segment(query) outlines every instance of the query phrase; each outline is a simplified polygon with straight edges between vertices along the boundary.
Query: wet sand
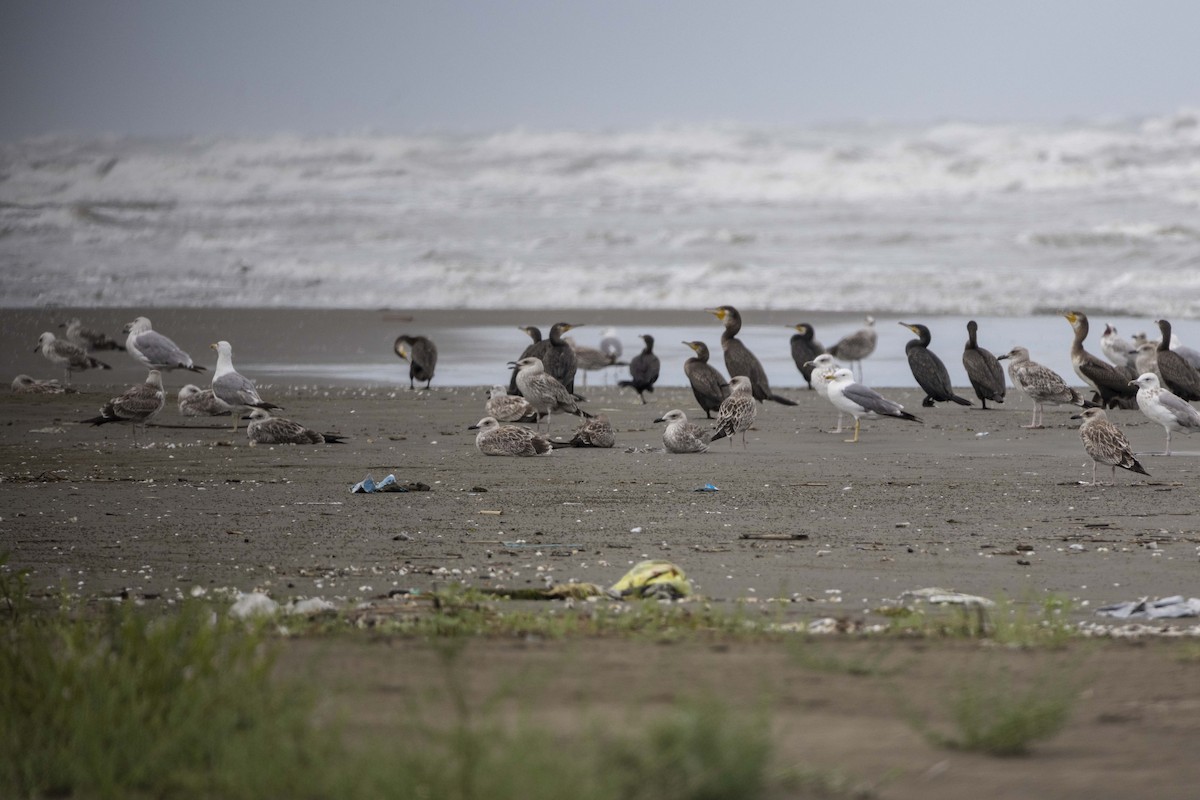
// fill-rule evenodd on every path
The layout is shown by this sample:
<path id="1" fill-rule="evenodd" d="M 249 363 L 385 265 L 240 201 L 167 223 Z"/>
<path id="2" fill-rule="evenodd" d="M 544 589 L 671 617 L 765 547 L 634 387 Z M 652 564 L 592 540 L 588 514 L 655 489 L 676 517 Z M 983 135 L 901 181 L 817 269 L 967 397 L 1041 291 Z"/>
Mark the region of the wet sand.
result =
<path id="1" fill-rule="evenodd" d="M 175 372 L 165 377 L 173 399 L 136 447 L 128 427 L 77 425 L 141 372 L 124 353 L 111 353 L 116 370 L 76 376 L 81 393 L 48 398 L 4 394 L 0 444 L 0 545 L 14 565 L 31 569 L 35 588 L 97 596 L 175 597 L 196 587 L 267 591 L 278 599 L 318 596 L 344 603 L 456 581 L 482 587 L 527 587 L 574 580 L 608 584 L 642 558 L 667 558 L 682 566 L 705 597 L 726 600 L 788 599 L 787 613 L 806 617 L 859 616 L 908 590 L 934 586 L 987 596 L 1031 601 L 1052 594 L 1072 599 L 1082 620 L 1103 604 L 1149 596 L 1193 594 L 1200 529 L 1196 516 L 1200 465 L 1195 441 L 1177 436 L 1177 457 L 1145 457 L 1149 478 L 1118 470 L 1115 486 L 1082 486 L 1092 472 L 1067 408 L 1047 408 L 1047 430 L 1025 430 L 1032 407 L 1018 395 L 994 412 L 954 406 L 922 409 L 915 389 L 883 389 L 926 420 L 923 425 L 889 419 L 865 422 L 858 445 L 829 432 L 837 413 L 815 392 L 791 389 L 796 408 L 765 404 L 746 443 L 718 441 L 707 454 L 679 456 L 661 453 L 661 427 L 651 420 L 675 406 L 702 418 L 688 389 L 663 387 L 643 406 L 632 391 L 592 384 L 586 407 L 609 414 L 618 432 L 617 448 L 601 451 L 561 449 L 538 459 L 505 459 L 479 455 L 467 427 L 483 416 L 484 387 L 409 391 L 401 368 L 394 386 L 262 384 L 263 394 L 297 422 L 349 435 L 343 445 L 248 447 L 243 429 L 233 436 L 226 420 L 182 419 L 173 401 L 180 385 L 208 377 Z M 336 347 L 361 336 L 336 312 L 273 312 L 263 340 L 278 348 Z M 188 326 L 197 322 L 246 338 L 256 327 L 245 312 L 188 311 L 172 316 L 177 341 L 199 337 Z M 45 320 L 4 312 L 8 371 L 53 375 L 35 354 L 17 355 L 14 343 Z M 389 475 L 430 485 L 430 492 L 351 496 L 348 487 L 368 474 Z M 1162 448 L 1163 430 L 1132 410 L 1112 413 L 1140 452 Z M 573 420 L 555 416 L 552 436 L 569 439 Z M 760 541 L 742 536 L 800 534 L 805 539 Z M 719 492 L 694 492 L 710 482 Z"/>

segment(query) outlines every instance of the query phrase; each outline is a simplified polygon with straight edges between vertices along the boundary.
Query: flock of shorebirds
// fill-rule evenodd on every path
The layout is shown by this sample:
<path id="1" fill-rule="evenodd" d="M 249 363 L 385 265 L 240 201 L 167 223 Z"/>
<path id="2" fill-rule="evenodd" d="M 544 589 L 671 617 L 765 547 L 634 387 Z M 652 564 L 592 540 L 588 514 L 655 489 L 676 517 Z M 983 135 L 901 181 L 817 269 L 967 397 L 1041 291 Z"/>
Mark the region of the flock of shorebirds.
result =
<path id="1" fill-rule="evenodd" d="M 103 350 L 123 351 L 149 370 L 145 382 L 130 387 L 104 404 L 97 416 L 82 421 L 96 426 L 118 422 L 130 422 L 135 441 L 139 424 L 143 428 L 166 407 L 167 398 L 162 379 L 162 372 L 181 370 L 199 373 L 207 371 L 168 337 L 154 330 L 148 317 L 138 317 L 124 327 L 124 345 L 102 333 L 85 327 L 76 319 L 64 324 L 65 336 L 59 339 L 53 332 L 42 332 L 35 351 L 67 373 L 65 385 L 56 380 L 37 380 L 22 374 L 13 381 L 13 391 L 44 394 L 70 391 L 71 373 L 92 369 L 112 369 L 90 353 Z M 273 416 L 271 412 L 282 407 L 262 399 L 253 381 L 237 372 L 233 365 L 232 346 L 225 340 L 210 345 L 216 352 L 217 360 L 209 389 L 203 389 L 193 384 L 185 385 L 178 393 L 179 412 L 185 416 L 231 416 L 235 433 L 243 413 L 248 412 L 247 436 L 250 444 L 296 444 L 335 443 L 345 438 L 338 434 L 319 433 L 289 419 Z"/>
<path id="2" fill-rule="evenodd" d="M 1063 313 L 1075 332 L 1070 352 L 1076 373 L 1095 393 L 1087 400 L 1053 370 L 1032 360 L 1027 349 L 1019 346 L 998 357 L 978 344 L 978 323 L 969 320 L 962 361 L 972 389 L 983 409 L 1004 401 L 1007 387 L 1002 361 L 1008 360 L 1008 378 L 1035 403 L 1029 428 L 1041 428 L 1045 404 L 1079 406 L 1080 438 L 1093 463 L 1092 484 L 1096 483 L 1096 465 L 1118 467 L 1146 474 L 1122 431 L 1107 418 L 1105 408 L 1136 408 L 1167 431 L 1165 455 L 1171 455 L 1171 433 L 1200 431 L 1200 414 L 1189 402 L 1200 399 L 1200 354 L 1174 341 L 1169 321 L 1159 320 L 1161 340 L 1122 340 L 1110 325 L 1100 342 L 1107 361 L 1085 350 L 1089 322 L 1083 313 L 1072 311 Z M 474 425 L 478 450 L 489 455 L 522 456 L 547 454 L 555 446 L 612 447 L 616 437 L 607 419 L 584 412 L 574 386 L 577 371 L 628 365 L 631 376 L 618 385 L 635 389 L 645 403 L 645 393 L 652 392 L 660 370 L 653 337 L 643 334 L 644 349 L 626 364 L 612 328 L 606 331 L 599 348 L 580 347 L 563 335 L 575 326 L 558 322 L 545 340 L 537 327 L 521 328 L 534 340 L 515 362 L 509 387 L 493 386 L 484 418 Z M 683 366 L 697 403 L 708 419 L 717 416 L 711 432 L 690 421 L 683 410 L 674 408 L 653 421 L 665 424 L 663 446 L 670 453 L 704 453 L 713 441 L 740 433 L 743 442 L 756 417 L 758 403 L 768 400 L 792 406 L 795 402 L 773 391 L 760 361 L 738 337 L 743 319 L 734 306 L 706 309 L 725 325 L 720 341 L 730 380 L 709 363 L 709 350 L 702 341 L 683 342 L 696 353 Z M 853 443 L 858 442 L 863 417 L 887 417 L 921 423 L 921 419 L 861 382 L 861 363 L 876 350 L 875 319 L 867 317 L 865 326 L 827 349 L 815 339 L 812 325 L 797 324 L 790 343 L 794 362 L 808 384 L 839 410 L 836 432 L 841 432 L 845 413 L 854 417 Z M 904 348 L 912 375 L 925 394 L 921 406 L 929 408 L 942 401 L 971 406 L 974 402 L 955 393 L 945 363 L 930 349 L 931 335 L 926 325 L 900 322 L 916 336 Z M 431 383 L 437 348 L 425 337 L 403 336 L 397 342 L 395 351 L 410 362 L 410 388 L 414 379 Z M 540 432 L 540 424 L 557 412 L 579 415 L 584 420 L 570 441 L 555 443 Z M 535 422 L 533 431 L 514 423 Z"/>
<path id="3" fill-rule="evenodd" d="M 1027 428 L 1041 428 L 1045 404 L 1079 406 L 1080 437 L 1093 463 L 1093 485 L 1098 464 L 1119 468 L 1146 474 L 1122 431 L 1106 417 L 1106 408 L 1136 408 L 1166 431 L 1165 455 L 1171 455 L 1171 433 L 1200 431 L 1200 413 L 1190 404 L 1200 399 L 1200 353 L 1179 344 L 1167 320 L 1157 320 L 1162 338 L 1125 340 L 1109 325 L 1100 340 L 1105 359 L 1084 349 L 1090 326 L 1085 314 L 1072 310 L 1064 313 L 1074 332 L 1070 353 L 1075 372 L 1094 392 L 1086 399 L 1053 370 L 1032 360 L 1023 346 L 997 357 L 978 344 L 978 323 L 970 320 L 961 362 L 982 409 L 1005 400 L 1005 359 L 1012 384 L 1034 401 L 1033 418 Z M 635 390 L 644 404 L 661 371 L 652 336 L 643 335 L 644 349 L 624 363 L 622 344 L 610 328 L 595 348 L 578 345 L 565 334 L 577 326 L 562 322 L 554 324 L 545 340 L 537 327 L 522 328 L 533 340 L 513 362 L 509 386 L 493 386 L 482 418 L 475 424 L 477 449 L 486 455 L 527 456 L 550 453 L 557 446 L 613 448 L 616 434 L 606 416 L 587 413 L 574 389 L 576 374 L 616 366 L 628 366 L 630 375 L 618 384 Z M 729 305 L 708 309 L 725 327 L 720 339 L 729 380 L 709 363 L 709 348 L 701 341 L 683 342 L 695 352 L 683 366 L 699 408 L 715 423 L 710 431 L 690 421 L 682 409 L 672 409 L 653 421 L 666 424 L 662 438 L 669 453 L 702 453 L 717 439 L 744 435 L 755 422 L 759 402 L 796 403 L 772 390 L 761 362 L 738 337 L 743 321 L 737 309 Z M 12 389 L 24 392 L 67 392 L 72 371 L 110 368 L 91 353 L 107 349 L 123 350 L 149 370 L 147 380 L 106 403 L 98 416 L 84 421 L 96 425 L 122 421 L 144 426 L 167 404 L 160 373 L 171 370 L 205 371 L 169 338 L 153 330 L 147 317 L 139 317 L 127 325 L 124 346 L 72 319 L 63 338 L 43 332 L 37 348 L 46 359 L 66 370 L 67 385 L 18 375 Z M 842 432 L 845 413 L 854 418 L 853 443 L 858 441 L 863 417 L 887 417 L 920 423 L 924 420 L 862 383 L 862 362 L 876 350 L 875 320 L 867 316 L 865 326 L 826 349 L 816 339 L 811 324 L 795 324 L 790 351 L 803 379 L 838 410 L 837 432 Z M 341 441 L 342 435 L 317 432 L 271 413 L 281 408 L 260 398 L 254 383 L 233 369 L 231 345 L 223 340 L 212 345 L 218 357 L 210 388 L 187 385 L 178 394 L 180 412 L 189 416 L 230 415 L 236 432 L 242 413 L 251 412 L 247 432 L 251 444 L 302 444 Z M 969 406 L 974 402 L 955 393 L 945 363 L 930 349 L 931 335 L 926 325 L 900 323 L 916 335 L 904 348 L 913 377 L 924 393 L 923 408 L 943 401 Z M 395 339 L 394 353 L 409 364 L 410 389 L 420 381 L 429 389 L 436 369 L 438 350 L 429 337 L 405 334 Z M 582 422 L 569 441 L 551 441 L 547 433 L 554 413 L 577 415 Z"/>

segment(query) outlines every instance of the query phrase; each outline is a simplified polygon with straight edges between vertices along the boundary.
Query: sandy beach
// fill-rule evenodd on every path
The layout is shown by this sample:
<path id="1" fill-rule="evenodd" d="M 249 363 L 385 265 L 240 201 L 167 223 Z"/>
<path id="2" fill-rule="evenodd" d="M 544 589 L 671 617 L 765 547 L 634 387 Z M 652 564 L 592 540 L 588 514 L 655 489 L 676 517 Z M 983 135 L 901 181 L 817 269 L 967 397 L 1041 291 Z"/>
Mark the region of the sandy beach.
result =
<path id="1" fill-rule="evenodd" d="M 838 415 L 816 392 L 788 388 L 797 406 L 763 405 L 746 443 L 718 441 L 706 455 L 666 455 L 655 418 L 676 406 L 702 422 L 690 390 L 663 386 L 644 406 L 632 390 L 592 384 L 585 407 L 611 417 L 618 444 L 609 450 L 557 449 L 545 457 L 483 457 L 467 427 L 483 416 L 484 386 L 410 391 L 400 362 L 392 385 L 262 381 L 262 394 L 299 423 L 348 436 L 340 445 L 252 447 L 227 418 L 182 418 L 173 400 L 180 385 L 206 376 L 168 374 L 171 402 L 136 445 L 128 426 L 79 424 L 142 372 L 123 353 L 106 353 L 115 369 L 76 376 L 77 393 L 54 396 L 0 394 L 0 547 L 11 566 L 29 570 L 33 592 L 50 597 L 65 591 L 87 603 L 125 597 L 159 609 L 187 595 L 261 591 L 280 601 L 317 597 L 362 614 L 455 582 L 482 589 L 528 589 L 569 582 L 612 583 L 639 560 L 662 557 L 682 567 L 703 599 L 789 624 L 832 619 L 851 630 L 883 621 L 877 612 L 909 591 L 938 587 L 1036 608 L 1047 599 L 1069 600 L 1071 621 L 1119 625 L 1094 613 L 1100 605 L 1150 596 L 1194 595 L 1199 530 L 1195 514 L 1200 462 L 1193 442 L 1177 437 L 1177 457 L 1144 457 L 1149 478 L 1120 471 L 1113 486 L 1086 486 L 1092 471 L 1067 408 L 1047 408 L 1045 430 L 1025 430 L 1032 407 L 1018 396 L 996 411 L 954 406 L 922 409 L 915 388 L 881 389 L 925 419 L 923 424 L 888 419 L 865 422 L 858 445 L 830 432 Z M 1087 687 L 1070 728 L 1021 764 L 932 748 L 900 718 L 895 697 L 937 708 L 961 671 L 998 668 L 1030 679 L 1059 655 L 891 639 L 883 648 L 848 636 L 809 646 L 809 657 L 850 664 L 886 658 L 886 679 L 815 670 L 777 646 L 487 640 L 470 645 L 464 660 L 479 698 L 529 671 L 558 676 L 520 694 L 543 724 L 560 725 L 614 706 L 648 714 L 706 690 L 748 707 L 770 696 L 781 759 L 837 771 L 885 798 L 956 798 L 979 790 L 990 796 L 1190 797 L 1198 777 L 1187 732 L 1197 730 L 1193 664 L 1164 642 L 1110 643 L 1097 653 L 1082 643 L 1066 655 L 1085 661 Z M 354 736 L 397 735 L 400 705 L 441 682 L 437 652 L 419 641 L 286 640 L 281 669 L 321 684 L 326 710 L 348 721 Z M 370 360 L 379 355 L 352 343 L 384 333 L 365 334 L 340 313 L 172 311 L 172 335 L 211 366 L 209 354 L 194 344 L 218 329 L 234 341 L 253 338 L 268 359 L 325 347 Z M 7 372 L 53 376 L 27 341 L 58 312 L 4 312 Z M 1139 452 L 1161 449 L 1163 431 L 1132 410 L 1113 413 Z M 389 475 L 429 491 L 351 495 L 355 481 Z M 551 438 L 569 438 L 575 421 L 556 415 Z M 1158 630 L 1193 631 L 1194 619 L 1155 623 Z"/>
<path id="2" fill-rule="evenodd" d="M 915 388 L 883 389 L 923 417 L 924 425 L 889 419 L 867 421 L 858 445 L 830 432 L 838 415 L 816 392 L 791 389 L 798 406 L 763 405 L 745 446 L 718 441 L 706 455 L 676 456 L 661 452 L 661 427 L 651 421 L 673 407 L 702 418 L 688 389 L 663 387 L 644 407 L 633 392 L 594 384 L 585 407 L 608 414 L 619 434 L 613 450 L 561 450 L 537 459 L 488 458 L 477 453 L 469 426 L 483 416 L 484 386 L 409 391 L 401 362 L 393 386 L 296 385 L 261 380 L 263 394 L 298 422 L 349 436 L 342 446 L 249 448 L 243 428 L 234 436 L 226 420 L 183 419 L 172 400 L 184 381 L 207 382 L 204 375 L 172 373 L 165 378 L 172 401 L 136 448 L 127 425 L 78 425 L 141 372 L 125 353 L 107 353 L 116 368 L 76 376 L 79 393 L 55 397 L 4 395 L 3 546 L 48 591 L 169 597 L 197 586 L 265 590 L 277 596 L 322 596 L 347 602 L 452 580 L 496 588 L 573 581 L 611 582 L 641 558 L 668 558 L 684 568 L 704 596 L 721 599 L 792 598 L 804 616 L 859 614 L 907 591 L 934 586 L 987 596 L 1032 600 L 1051 594 L 1071 599 L 1082 618 L 1105 603 L 1190 592 L 1197 558 L 1196 487 L 1199 465 L 1194 444 L 1179 436 L 1175 458 L 1145 457 L 1149 478 L 1119 471 L 1115 486 L 1082 486 L 1092 472 L 1067 408 L 1048 408 L 1045 430 L 1025 430 L 1031 404 L 1017 395 L 997 411 L 952 406 L 922 409 Z M 348 342 L 370 336 L 337 313 L 170 311 L 171 331 L 204 364 L 212 354 L 193 345 L 199 323 L 263 350 L 343 349 L 351 358 L 376 356 Z M 8 373 L 53 374 L 41 357 L 14 345 L 46 321 L 6 311 Z M 1163 431 L 1133 410 L 1112 414 L 1141 453 L 1162 449 Z M 348 487 L 367 475 L 390 475 L 431 486 L 428 492 L 351 496 Z M 570 438 L 573 420 L 560 416 L 552 421 L 552 437 Z M 804 534 L 792 541 L 741 539 L 760 534 Z M 719 492 L 696 493 L 711 482 Z"/>

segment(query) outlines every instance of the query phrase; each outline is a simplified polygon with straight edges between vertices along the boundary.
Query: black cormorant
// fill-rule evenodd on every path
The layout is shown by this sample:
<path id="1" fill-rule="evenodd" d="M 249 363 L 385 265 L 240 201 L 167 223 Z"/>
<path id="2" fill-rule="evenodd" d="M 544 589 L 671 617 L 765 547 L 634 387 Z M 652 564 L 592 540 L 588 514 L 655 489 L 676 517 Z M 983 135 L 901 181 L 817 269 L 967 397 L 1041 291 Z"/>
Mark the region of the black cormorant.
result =
<path id="1" fill-rule="evenodd" d="M 970 382 L 977 396 L 981 401 L 983 410 L 987 409 L 986 403 L 989 399 L 996 403 L 1003 403 L 1006 392 L 1005 373 L 997 358 L 988 350 L 977 346 L 977 322 L 971 319 L 967 324 L 968 337 L 963 354 L 962 361 Z"/>
<path id="2" fill-rule="evenodd" d="M 726 305 L 706 310 L 716 316 L 724 325 L 725 329 L 721 338 L 726 367 L 731 379 L 740 375 L 750 378 L 753 398 L 760 401 L 770 400 L 786 405 L 795 406 L 796 402 L 782 396 L 772 393 L 764 368 L 758 358 L 736 337 L 742 326 L 741 316 L 735 307 Z"/>
<path id="3" fill-rule="evenodd" d="M 919 337 L 910 341 L 904 346 L 912 374 L 926 395 L 922 402 L 922 407 L 932 407 L 935 402 L 951 401 L 963 405 L 972 405 L 970 401 L 955 394 L 946 367 L 939 357 L 927 348 L 931 341 L 931 335 L 928 328 L 921 324 L 911 324 L 899 322 Z"/>
<path id="4" fill-rule="evenodd" d="M 718 410 L 722 401 L 729 396 L 730 390 L 729 382 L 709 363 L 709 349 L 703 342 L 699 341 L 682 342 L 696 353 L 684 362 L 684 370 L 697 401 L 707 418 L 712 419 L 712 412 Z"/>

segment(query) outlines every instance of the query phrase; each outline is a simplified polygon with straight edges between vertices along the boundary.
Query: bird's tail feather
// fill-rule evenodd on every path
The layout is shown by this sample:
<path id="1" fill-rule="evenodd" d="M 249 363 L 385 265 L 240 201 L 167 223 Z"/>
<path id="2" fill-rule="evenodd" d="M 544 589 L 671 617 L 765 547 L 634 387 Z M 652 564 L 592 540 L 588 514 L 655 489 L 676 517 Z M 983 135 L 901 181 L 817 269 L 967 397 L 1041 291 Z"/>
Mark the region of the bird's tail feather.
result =
<path id="1" fill-rule="evenodd" d="M 797 402 L 777 394 L 771 394 L 768 399 L 786 406 L 796 406 Z"/>

